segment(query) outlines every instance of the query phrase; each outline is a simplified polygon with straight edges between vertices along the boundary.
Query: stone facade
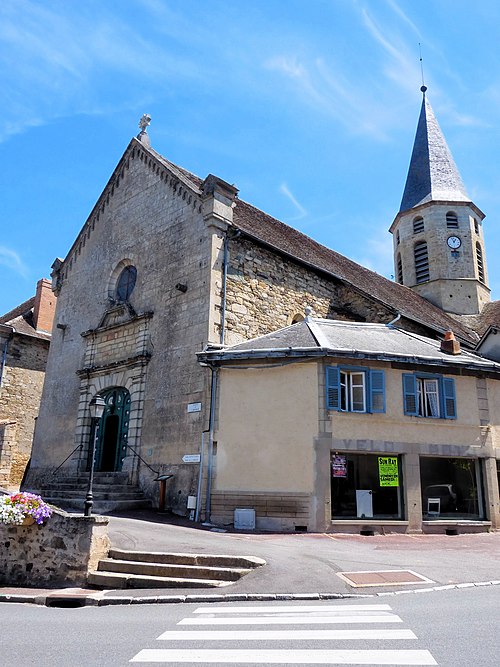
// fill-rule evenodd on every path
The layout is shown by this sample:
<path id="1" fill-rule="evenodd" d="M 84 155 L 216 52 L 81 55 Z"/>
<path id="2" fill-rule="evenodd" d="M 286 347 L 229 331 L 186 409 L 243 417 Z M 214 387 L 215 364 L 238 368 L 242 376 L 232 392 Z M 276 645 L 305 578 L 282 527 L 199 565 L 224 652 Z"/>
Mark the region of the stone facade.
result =
<path id="1" fill-rule="evenodd" d="M 53 287 L 58 297 L 56 319 L 27 487 L 38 489 L 65 460 L 61 474 L 87 473 L 93 428 L 89 407 L 95 396 L 108 397 L 115 388 L 131 399 L 126 416 L 127 430 L 112 435 L 125 454 L 117 459 L 116 472 L 123 470 L 158 504 L 159 496 L 158 473 L 174 475 L 167 483 L 167 507 L 184 514 L 188 496 L 197 495 L 200 465 L 182 461 L 185 455 L 197 455 L 205 444 L 201 498 L 209 497 L 206 487 L 212 480 L 206 467 L 216 446 L 212 436 L 216 418 L 217 376 L 197 363 L 196 354 L 210 345 L 230 344 L 270 332 L 303 318 L 306 305 L 317 315 L 344 320 L 386 323 L 399 316 L 400 326 L 420 334 L 437 335 L 455 322 L 411 291 L 368 271 L 237 199 L 237 189 L 211 174 L 203 180 L 177 167 L 151 149 L 143 134 L 132 140 L 65 259 L 54 262 Z M 112 422 L 105 419 L 98 432 L 99 446 L 109 446 Z M 126 271 L 134 274 L 134 284 L 124 297 L 119 290 Z M 462 329 L 463 338 L 469 339 L 468 329 Z M 305 501 L 297 496 L 301 509 Z"/>
<path id="2" fill-rule="evenodd" d="M 482 222 L 483 214 L 473 205 L 454 202 L 432 202 L 412 209 L 399 215 L 393 229 L 394 239 L 394 263 L 397 276 L 399 264 L 402 271 L 402 282 L 436 305 L 449 312 L 466 315 L 479 313 L 490 300 Z M 429 275 L 429 280 L 418 284 L 416 275 L 414 249 L 416 244 L 423 241 L 427 242 Z M 454 251 L 446 244 L 449 236 L 458 236 L 462 242 L 460 248 Z M 446 216 L 450 211 L 456 215 L 458 227 L 447 228 Z M 481 248 L 483 280 L 480 279 L 476 247 L 478 243 Z M 414 221 L 419 218 L 423 219 L 423 231 L 414 233 Z"/>
<path id="3" fill-rule="evenodd" d="M 21 482 L 30 457 L 33 437 L 44 379 L 50 340 L 50 329 L 55 308 L 55 297 L 50 290 L 50 282 L 42 279 L 38 284 L 36 296 L 13 311 L 0 318 L 0 349 L 2 353 L 0 380 L 0 485 L 16 489 Z"/>
<path id="4" fill-rule="evenodd" d="M 30 586 L 35 587 L 58 586 L 86 586 L 88 572 L 96 569 L 98 561 L 107 556 L 110 545 L 107 530 L 109 521 L 107 517 L 79 517 L 71 516 L 59 510 L 54 510 L 52 517 L 43 525 L 34 524 L 27 526 L 10 526 L 0 523 L 0 584 L 5 586 Z"/>

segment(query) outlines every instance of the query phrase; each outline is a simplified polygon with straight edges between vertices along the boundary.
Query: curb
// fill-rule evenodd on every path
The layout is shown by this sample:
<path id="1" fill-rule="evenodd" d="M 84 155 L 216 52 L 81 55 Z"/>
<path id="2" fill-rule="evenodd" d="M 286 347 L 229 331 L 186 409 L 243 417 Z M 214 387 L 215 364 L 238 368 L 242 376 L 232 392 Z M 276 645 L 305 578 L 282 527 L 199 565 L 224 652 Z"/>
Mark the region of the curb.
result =
<path id="1" fill-rule="evenodd" d="M 111 596 L 105 597 L 103 592 L 82 595 L 61 593 L 44 595 L 0 594 L 0 603 L 26 603 L 50 607 L 63 607 L 72 608 L 88 606 L 100 606 L 151 604 L 206 603 L 214 603 L 248 601 L 293 601 L 372 598 L 408 594 L 415 594 L 476 587 L 500 585 L 500 579 L 481 582 L 473 582 L 436 586 L 427 588 L 411 589 L 366 594 L 316 593 L 241 594 L 187 595 L 134 596 Z"/>

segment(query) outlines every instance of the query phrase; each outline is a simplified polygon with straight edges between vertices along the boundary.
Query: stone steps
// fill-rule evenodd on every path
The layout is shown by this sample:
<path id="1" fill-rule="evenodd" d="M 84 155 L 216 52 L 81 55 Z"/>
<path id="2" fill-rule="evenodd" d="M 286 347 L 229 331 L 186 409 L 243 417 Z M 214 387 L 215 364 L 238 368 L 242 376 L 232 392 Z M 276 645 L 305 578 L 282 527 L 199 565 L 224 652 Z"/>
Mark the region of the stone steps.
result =
<path id="1" fill-rule="evenodd" d="M 115 511 L 120 511 L 150 508 L 152 504 L 139 487 L 129 483 L 127 473 L 117 472 L 113 473 L 107 472 L 95 472 L 92 490 L 93 494 L 93 503 L 92 512 L 96 514 L 103 514 Z M 76 512 L 83 512 L 89 479 L 88 474 L 74 474 L 72 475 L 57 475 L 49 482 L 45 482 L 36 491 L 49 503 L 66 510 Z"/>
<path id="2" fill-rule="evenodd" d="M 87 580 L 89 585 L 101 588 L 205 588 L 228 586 L 257 567 L 264 565 L 265 561 L 260 558 L 222 555 L 165 553 L 155 552 L 140 552 L 111 549 L 108 558 L 99 561 L 97 570 L 90 573 Z"/>

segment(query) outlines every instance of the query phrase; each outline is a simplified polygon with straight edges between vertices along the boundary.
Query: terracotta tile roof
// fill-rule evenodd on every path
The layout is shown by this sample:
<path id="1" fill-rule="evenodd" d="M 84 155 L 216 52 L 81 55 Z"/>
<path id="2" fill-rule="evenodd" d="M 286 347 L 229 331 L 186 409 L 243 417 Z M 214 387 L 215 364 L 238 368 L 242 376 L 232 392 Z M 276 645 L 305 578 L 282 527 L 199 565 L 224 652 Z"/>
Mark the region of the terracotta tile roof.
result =
<path id="1" fill-rule="evenodd" d="M 35 297 L 33 296 L 10 311 L 0 317 L 0 323 L 5 324 L 10 323 L 10 321 L 32 310 L 34 306 Z"/>
<path id="2" fill-rule="evenodd" d="M 37 331 L 34 325 L 33 316 L 33 310 L 35 299 L 35 297 L 32 297 L 7 313 L 0 317 L 0 323 L 12 327 L 15 333 L 50 341 L 51 337 L 50 334 Z"/>
<path id="3" fill-rule="evenodd" d="M 456 320 L 409 288 L 387 279 L 340 254 L 320 244 L 302 233 L 275 219 L 243 201 L 238 200 L 234 212 L 234 224 L 258 240 L 318 269 L 335 276 L 362 292 L 391 307 L 408 319 L 423 323 L 439 331 L 451 329 L 461 338 L 472 343 L 477 342 L 477 338 L 469 328 Z"/>
<path id="4" fill-rule="evenodd" d="M 452 329 L 457 337 L 474 346 L 479 339 L 476 333 L 465 324 L 452 317 L 407 287 L 391 281 L 317 242 L 304 234 L 267 214 L 244 201 L 237 199 L 233 219 L 234 225 L 253 238 L 289 256 L 299 262 L 336 277 L 352 286 L 364 294 L 377 300 L 407 318 L 441 332 Z M 170 169 L 195 191 L 200 194 L 203 181 L 197 176 L 175 165 L 149 147 L 141 146 L 159 161 Z"/>

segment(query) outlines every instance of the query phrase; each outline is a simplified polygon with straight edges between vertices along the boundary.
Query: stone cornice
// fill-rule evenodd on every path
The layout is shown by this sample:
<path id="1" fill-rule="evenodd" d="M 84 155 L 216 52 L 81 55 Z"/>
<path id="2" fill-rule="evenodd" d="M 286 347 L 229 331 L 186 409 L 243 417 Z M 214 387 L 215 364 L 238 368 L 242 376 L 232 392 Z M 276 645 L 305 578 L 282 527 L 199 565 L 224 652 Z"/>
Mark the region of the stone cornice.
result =
<path id="1" fill-rule="evenodd" d="M 97 375 L 110 373 L 108 372 L 122 368 L 135 367 L 140 367 L 148 364 L 152 356 L 149 352 L 141 355 L 136 355 L 123 360 L 116 361 L 108 364 L 85 367 L 76 371 L 77 376 L 81 378 L 84 377 L 89 378 Z"/>

